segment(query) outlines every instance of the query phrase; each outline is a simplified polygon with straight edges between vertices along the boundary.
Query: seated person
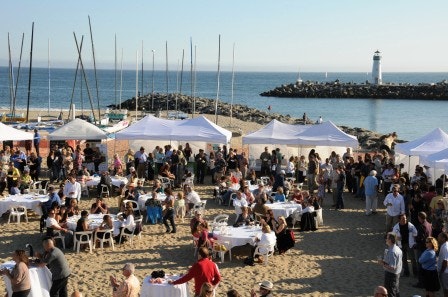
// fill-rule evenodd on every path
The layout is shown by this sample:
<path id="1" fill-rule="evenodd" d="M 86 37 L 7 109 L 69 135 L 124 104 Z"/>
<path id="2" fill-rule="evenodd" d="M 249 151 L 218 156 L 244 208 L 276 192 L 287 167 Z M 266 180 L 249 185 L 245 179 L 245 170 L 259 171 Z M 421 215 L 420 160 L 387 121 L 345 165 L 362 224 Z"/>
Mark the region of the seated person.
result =
<path id="1" fill-rule="evenodd" d="M 248 204 L 250 206 L 255 203 L 255 198 L 251 191 L 250 190 L 248 186 L 245 186 L 243 189 L 243 193 Z"/>
<path id="2" fill-rule="evenodd" d="M 51 237 L 55 237 L 54 231 L 60 231 L 61 234 L 64 235 L 65 239 L 66 246 L 70 247 L 72 245 L 73 237 L 73 232 L 70 230 L 68 230 L 66 224 L 62 223 L 62 224 L 58 223 L 55 218 L 55 212 L 54 210 L 50 210 L 48 214 L 48 218 L 46 220 L 46 225 L 47 231 L 46 235 Z"/>
<path id="3" fill-rule="evenodd" d="M 23 194 L 25 190 L 30 188 L 33 183 L 32 177 L 31 177 L 30 173 L 30 169 L 26 167 L 20 179 L 20 184 L 19 188 L 21 193 Z"/>
<path id="4" fill-rule="evenodd" d="M 277 188 L 280 187 L 284 187 L 285 179 L 285 172 L 286 171 L 282 170 L 275 176 L 274 182 L 272 186 L 272 190 L 275 191 L 277 191 Z"/>
<path id="5" fill-rule="evenodd" d="M 19 180 L 14 180 L 13 179 L 12 184 L 10 188 L 10 195 L 20 195 L 21 193 L 19 188 L 20 182 Z"/>
<path id="6" fill-rule="evenodd" d="M 254 254 L 256 247 L 260 245 L 267 246 L 267 245 L 271 246 L 276 244 L 276 239 L 275 232 L 271 232 L 271 229 L 269 225 L 263 223 L 262 228 L 262 234 L 260 238 L 256 237 L 258 238 L 255 239 L 257 243 L 252 249 L 251 256 Z M 266 253 L 268 251 L 267 248 L 260 248 L 260 252 L 262 253 Z M 258 258 L 258 254 L 257 257 L 260 263 L 261 261 L 262 263 L 262 258 Z"/>
<path id="7" fill-rule="evenodd" d="M 290 232 L 288 232 L 287 227 L 286 219 L 282 216 L 279 216 L 278 221 L 278 225 L 276 229 L 275 228 L 275 232 L 277 239 L 277 247 L 280 255 L 286 252 L 286 251 L 294 246 L 294 241 L 291 236 Z"/>
<path id="8" fill-rule="evenodd" d="M 109 193 L 112 193 L 112 180 L 110 176 L 108 171 L 103 171 L 101 175 L 100 181 L 97 186 L 97 189 L 98 197 L 102 191 L 102 186 L 104 185 L 108 187 Z"/>
<path id="9" fill-rule="evenodd" d="M 263 220 L 264 222 L 262 223 L 269 225 L 270 229 L 275 231 L 278 225 L 277 219 L 276 221 L 273 211 L 274 210 L 268 209 L 266 213 L 266 215 L 264 219 Z"/>
<path id="10" fill-rule="evenodd" d="M 241 189 L 237 191 L 236 192 L 236 199 L 234 199 L 233 204 L 235 208 L 235 212 L 237 216 L 238 217 L 241 213 L 241 208 L 244 207 L 248 207 L 248 204 L 245 198 L 243 198 L 243 194 Z"/>
<path id="11" fill-rule="evenodd" d="M 69 217 L 80 214 L 79 213 L 79 209 L 77 199 L 70 199 L 69 207 L 67 209 L 67 216 Z"/>
<path id="12" fill-rule="evenodd" d="M 55 217 L 57 221 L 61 224 L 62 223 L 66 223 L 67 221 L 67 207 L 65 205 L 61 205 L 63 206 L 60 206 L 59 211 L 60 212 L 56 213 L 56 217 Z"/>
<path id="13" fill-rule="evenodd" d="M 303 201 L 303 197 L 301 192 L 297 186 L 294 186 L 294 189 L 292 194 L 290 198 L 290 201 L 292 201 L 296 203 L 301 204 Z"/>
<path id="14" fill-rule="evenodd" d="M 247 177 L 247 179 L 250 183 L 250 185 L 255 185 L 257 182 L 257 178 L 255 169 L 251 169 Z"/>
<path id="15" fill-rule="evenodd" d="M 196 223 L 196 228 L 194 232 L 194 234 L 199 235 L 194 237 L 199 237 L 198 244 L 198 248 L 203 247 L 212 247 L 213 245 L 213 239 L 209 237 L 208 223 L 206 221 L 200 222 Z"/>
<path id="16" fill-rule="evenodd" d="M 199 194 L 195 191 L 188 185 L 185 187 L 186 191 L 186 199 L 188 203 L 187 206 L 187 211 L 189 211 L 193 209 L 195 204 L 200 203 L 201 201 Z"/>
<path id="17" fill-rule="evenodd" d="M 52 185 L 48 187 L 49 197 L 49 199 L 45 202 L 41 202 L 40 205 L 42 209 L 43 214 L 46 215 L 50 209 L 54 202 L 56 202 L 59 207 L 62 203 L 61 200 L 59 196 L 55 191 L 54 185 L 53 187 Z"/>
<path id="18" fill-rule="evenodd" d="M 284 192 L 283 187 L 278 187 L 274 199 L 275 202 L 285 202 L 286 200 L 286 198 Z"/>
<path id="19" fill-rule="evenodd" d="M 249 214 L 249 209 L 250 208 L 242 206 L 244 207 L 241 207 L 241 214 L 239 214 L 236 221 L 235 226 L 248 225 L 254 224 L 253 223 L 253 219 Z"/>
<path id="20" fill-rule="evenodd" d="M 266 205 L 267 199 L 268 201 L 266 193 L 263 193 L 257 201 L 256 199 L 256 203 L 253 208 L 252 211 L 255 215 L 255 216 L 259 215 L 262 217 L 260 218 L 265 218 L 267 213 L 270 208 Z"/>
<path id="21" fill-rule="evenodd" d="M 261 182 L 258 184 L 258 188 L 253 191 L 253 194 L 255 198 L 256 199 L 260 198 L 261 194 L 266 192 L 266 190 L 264 186 L 264 184 L 265 183 Z"/>
<path id="22" fill-rule="evenodd" d="M 89 231 L 88 220 L 89 212 L 85 210 L 84 210 L 82 211 L 81 212 L 81 217 L 78 219 L 76 227 L 75 232 L 78 232 Z M 82 235 L 76 235 L 75 233 L 77 241 L 78 240 L 80 240 L 81 236 Z M 86 247 L 81 246 L 81 249 Z"/>
<path id="23" fill-rule="evenodd" d="M 315 214 L 314 206 L 307 200 L 305 200 L 302 204 L 302 213 L 300 225 L 301 225 L 301 231 L 313 231 L 317 230 L 316 226 L 314 212 Z"/>
<path id="24" fill-rule="evenodd" d="M 123 201 L 124 200 L 129 200 L 138 201 L 138 194 L 135 190 L 135 185 L 134 183 L 130 183 L 129 185 L 128 183 L 128 188 L 125 192 Z"/>
<path id="25" fill-rule="evenodd" d="M 121 216 L 117 218 L 121 221 L 120 234 L 124 227 L 124 233 L 128 234 L 132 234 L 134 231 L 136 225 L 133 214 L 134 212 L 132 207 L 127 205 L 125 209 L 125 211 L 122 216 Z M 122 243 L 120 242 L 119 241 L 119 236 L 117 236 L 116 239 L 117 243 Z"/>
<path id="26" fill-rule="evenodd" d="M 92 204 L 90 211 L 91 214 L 107 214 L 108 212 L 108 206 L 103 202 L 103 198 L 101 197 L 97 197 L 96 200 L 96 202 Z"/>
<path id="27" fill-rule="evenodd" d="M 199 234 L 196 233 L 197 229 L 197 225 L 204 222 L 204 220 L 201 212 L 200 211 L 196 211 L 195 215 L 190 221 L 190 226 L 191 234 L 195 237 L 199 237 Z"/>
<path id="28" fill-rule="evenodd" d="M 162 204 L 160 200 L 156 199 L 158 194 L 157 192 L 153 192 L 151 198 L 146 200 L 145 204 L 147 213 L 147 220 L 152 224 L 156 224 L 159 220 L 161 223 L 162 217 Z"/>
<path id="29" fill-rule="evenodd" d="M 162 166 L 159 171 L 159 175 L 161 175 L 163 177 L 170 178 L 168 179 L 174 180 L 176 178 L 174 174 L 170 172 L 170 167 L 168 163 L 164 163 Z"/>
<path id="30" fill-rule="evenodd" d="M 105 233 L 104 231 L 113 229 L 113 222 L 111 216 L 106 214 L 105 216 L 104 214 L 103 220 L 99 227 L 95 230 L 96 234 L 96 237 L 102 239 L 106 239 L 110 238 L 110 233 Z"/>
<path id="31" fill-rule="evenodd" d="M 164 191 L 161 181 L 159 179 L 155 179 L 153 185 L 153 190 L 151 191 L 158 193 L 164 193 Z"/>

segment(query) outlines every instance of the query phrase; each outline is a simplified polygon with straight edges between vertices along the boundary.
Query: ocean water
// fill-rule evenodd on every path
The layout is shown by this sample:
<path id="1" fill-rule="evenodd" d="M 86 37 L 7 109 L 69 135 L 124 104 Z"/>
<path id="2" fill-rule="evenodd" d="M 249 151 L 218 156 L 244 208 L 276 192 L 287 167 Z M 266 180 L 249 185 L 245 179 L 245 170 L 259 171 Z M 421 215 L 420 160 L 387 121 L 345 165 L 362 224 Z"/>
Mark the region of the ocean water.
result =
<path id="1" fill-rule="evenodd" d="M 411 140 L 423 135 L 438 127 L 448 131 L 448 102 L 440 101 L 371 99 L 285 98 L 261 97 L 260 93 L 281 85 L 296 82 L 298 73 L 252 72 L 235 72 L 233 103 L 265 110 L 271 105 L 272 111 L 301 118 L 304 112 L 310 119 L 317 119 L 320 115 L 325 120 L 330 120 L 339 125 L 364 128 L 382 133 L 396 131 L 401 139 Z M 75 69 L 50 69 L 50 94 L 48 68 L 33 68 L 31 85 L 30 108 L 35 109 L 47 109 L 49 105 L 51 109 L 68 109 L 72 100 L 77 109 L 90 110 L 90 103 L 85 82 L 78 76 L 74 87 Z M 120 102 L 120 72 L 112 70 L 97 70 L 100 107 Z M 394 83 L 433 83 L 448 79 L 448 73 L 383 73 L 383 81 Z M 370 78 L 368 73 L 327 73 L 300 73 L 300 79 L 321 82 L 334 81 L 362 83 Z M 196 96 L 215 99 L 217 95 L 217 72 L 201 72 L 196 73 Z M 182 74 L 177 71 L 169 71 L 168 91 L 191 95 L 191 75 L 188 70 Z M 121 96 L 122 102 L 136 95 L 136 72 L 124 69 Z M 26 108 L 28 93 L 28 69 L 22 67 L 18 83 L 16 104 L 17 108 Z M 0 107 L 10 109 L 10 97 L 8 67 L 0 67 Z M 228 72 L 221 72 L 219 100 L 231 102 L 231 88 L 232 74 Z M 166 93 L 167 87 L 165 71 L 154 71 L 154 93 Z M 96 108 L 98 104 L 93 70 L 86 70 L 88 84 L 94 108 Z M 152 69 L 145 69 L 143 76 L 143 94 L 150 93 L 152 89 Z M 139 71 L 138 89 L 142 93 L 141 71 Z M 117 91 L 115 91 L 115 80 L 117 80 Z M 14 69 L 14 76 L 17 76 L 17 69 Z"/>

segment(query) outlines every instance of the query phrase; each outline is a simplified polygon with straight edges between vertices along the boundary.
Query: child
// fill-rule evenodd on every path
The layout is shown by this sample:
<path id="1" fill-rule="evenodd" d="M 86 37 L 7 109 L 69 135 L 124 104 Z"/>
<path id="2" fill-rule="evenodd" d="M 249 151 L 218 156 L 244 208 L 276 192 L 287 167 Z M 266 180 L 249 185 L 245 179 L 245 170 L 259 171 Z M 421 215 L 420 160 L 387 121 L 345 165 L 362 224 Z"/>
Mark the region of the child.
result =
<path id="1" fill-rule="evenodd" d="M 277 193 L 275 195 L 275 201 L 278 202 L 285 202 L 286 200 L 286 196 L 285 198 L 283 187 L 278 187 L 277 189 Z"/>
<path id="2" fill-rule="evenodd" d="M 182 222 L 184 222 L 184 218 L 186 210 L 185 204 L 184 193 L 181 191 L 177 193 L 177 198 L 174 203 L 175 209 L 176 218 L 181 218 Z"/>
<path id="3" fill-rule="evenodd" d="M 324 175 L 325 170 L 320 172 L 317 179 L 318 187 L 317 199 L 320 205 L 323 205 L 323 201 L 325 196 L 325 188 L 327 183 L 324 176 Z"/>

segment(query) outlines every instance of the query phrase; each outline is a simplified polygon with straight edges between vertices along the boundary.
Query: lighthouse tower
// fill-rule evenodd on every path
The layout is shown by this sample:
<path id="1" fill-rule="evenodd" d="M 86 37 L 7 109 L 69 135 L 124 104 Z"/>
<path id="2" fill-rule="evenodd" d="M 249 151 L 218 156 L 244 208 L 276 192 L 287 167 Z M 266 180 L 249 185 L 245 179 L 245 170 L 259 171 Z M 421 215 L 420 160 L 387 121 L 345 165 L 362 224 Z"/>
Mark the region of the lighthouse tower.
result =
<path id="1" fill-rule="evenodd" d="M 382 83 L 382 79 L 381 60 L 381 53 L 377 50 L 374 54 L 373 58 L 372 77 L 372 83 L 377 85 L 381 85 Z"/>

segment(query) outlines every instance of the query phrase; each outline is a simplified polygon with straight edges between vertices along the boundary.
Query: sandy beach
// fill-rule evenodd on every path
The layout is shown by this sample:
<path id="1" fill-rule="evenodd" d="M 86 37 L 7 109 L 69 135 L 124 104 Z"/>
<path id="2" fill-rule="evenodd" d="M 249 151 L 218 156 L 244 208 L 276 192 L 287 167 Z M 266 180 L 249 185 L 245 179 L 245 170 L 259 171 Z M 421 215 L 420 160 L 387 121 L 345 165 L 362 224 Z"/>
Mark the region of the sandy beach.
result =
<path id="1" fill-rule="evenodd" d="M 339 211 L 329 209 L 331 194 L 327 194 L 323 209 L 324 225 L 314 232 L 296 232 L 296 246 L 283 255 L 276 255 L 270 258 L 268 266 L 257 264 L 253 267 L 243 265 L 243 258 L 249 254 L 250 246 L 237 247 L 232 250 L 233 259 L 229 263 L 227 254 L 224 263 L 218 263 L 222 278 L 217 291 L 217 296 L 225 296 L 225 292 L 233 287 L 246 297 L 253 286 L 263 280 L 271 280 L 275 287 L 274 296 L 372 296 L 375 286 L 382 284 L 384 279 L 383 268 L 376 263 L 376 257 L 384 252 L 385 209 L 381 206 L 378 215 L 365 217 L 363 209 L 365 202 L 346 193 L 345 198 L 346 209 Z M 69 283 L 69 293 L 78 288 L 86 296 L 111 296 L 112 289 L 109 285 L 109 275 L 115 275 L 121 278 L 120 270 L 126 261 L 136 264 L 136 275 L 141 281 L 153 271 L 163 269 L 166 273 L 175 274 L 185 273 L 190 265 L 194 263 L 192 237 L 189 231 L 189 218 L 183 222 L 177 221 L 178 233 L 166 235 L 164 225 L 145 225 L 141 240 L 135 240 L 133 248 L 128 244 L 116 246 L 115 252 L 111 248 L 97 249 L 91 254 L 84 252 L 77 254 L 71 250 L 64 250 L 72 271 Z M 37 250 L 42 250 L 38 216 L 31 216 L 29 223 L 7 224 L 7 215 L 1 217 L 0 262 L 10 260 L 11 253 L 16 249 L 23 249 L 28 242 Z M 210 222 L 218 214 L 231 214 L 229 222 L 233 221 L 235 217 L 233 208 L 221 206 L 212 200 L 213 187 L 208 176 L 205 185 L 195 187 L 202 199 L 208 199 L 205 216 Z M 401 277 L 400 282 L 401 296 L 423 295 L 423 290 L 411 288 L 416 281 L 413 277 Z M 244 132 L 253 131 L 261 127 L 257 124 L 234 120 L 231 125 L 241 127 Z M 93 192 L 91 198 L 82 198 L 80 208 L 89 210 L 94 198 Z M 111 208 L 111 213 L 117 213 L 117 197 L 111 197 L 106 202 Z M 231 147 L 241 147 L 241 136 L 232 140 Z M 219 124 L 224 127 L 229 125 L 229 118 L 220 117 Z M 0 294 L 5 291 L 4 282 L 0 281 Z M 32 111 L 33 117 L 37 117 L 39 111 Z M 126 144 L 122 142 L 121 147 L 126 150 Z M 189 287 L 193 288 L 193 280 Z"/>

